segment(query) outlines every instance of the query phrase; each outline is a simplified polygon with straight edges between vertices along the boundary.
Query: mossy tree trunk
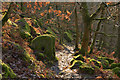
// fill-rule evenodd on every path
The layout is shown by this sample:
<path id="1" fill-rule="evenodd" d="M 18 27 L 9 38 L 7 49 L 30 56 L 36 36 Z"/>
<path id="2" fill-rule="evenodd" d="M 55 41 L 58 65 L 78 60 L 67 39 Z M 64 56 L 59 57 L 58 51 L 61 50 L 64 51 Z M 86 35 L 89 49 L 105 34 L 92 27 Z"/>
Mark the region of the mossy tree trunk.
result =
<path id="1" fill-rule="evenodd" d="M 120 62 L 120 25 L 119 26 L 118 24 L 118 34 L 117 47 L 116 54 Z M 119 23 L 120 24 L 120 4 L 118 7 L 119 12 L 118 10 L 119 17 L 118 15 L 119 22 L 118 20 Z"/>
<path id="2" fill-rule="evenodd" d="M 91 25 L 90 15 L 89 14 L 87 4 L 86 2 L 82 2 L 81 4 L 82 8 L 82 16 L 84 27 L 84 33 L 82 41 L 82 43 L 81 52 L 80 50 L 81 54 L 85 55 L 86 51 L 87 53 L 88 48 L 89 38 Z"/>
<path id="3" fill-rule="evenodd" d="M 104 3 L 101 3 L 98 9 L 91 15 L 89 15 L 87 3 L 86 2 L 82 2 L 81 5 L 82 9 L 81 14 L 82 12 L 82 16 L 84 27 L 84 33 L 82 41 L 82 46 L 80 52 L 83 56 L 84 55 L 89 52 L 86 51 L 88 50 L 89 38 L 90 34 L 91 26 L 93 20 L 101 11 L 104 7 Z"/>
<path id="4" fill-rule="evenodd" d="M 79 50 L 78 46 L 79 40 L 79 33 L 78 22 L 77 9 L 76 5 L 75 8 L 75 20 L 76 32 L 76 37 L 75 46 L 75 50 Z"/>

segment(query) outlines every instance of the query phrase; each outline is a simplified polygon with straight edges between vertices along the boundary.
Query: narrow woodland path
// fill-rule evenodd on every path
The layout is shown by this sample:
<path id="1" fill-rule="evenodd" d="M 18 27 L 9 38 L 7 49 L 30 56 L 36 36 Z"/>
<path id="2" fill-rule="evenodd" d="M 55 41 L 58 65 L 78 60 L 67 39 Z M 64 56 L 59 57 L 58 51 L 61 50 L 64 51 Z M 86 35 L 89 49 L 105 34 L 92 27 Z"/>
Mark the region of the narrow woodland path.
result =
<path id="1" fill-rule="evenodd" d="M 58 63 L 56 63 L 53 67 L 52 65 L 51 70 L 55 71 L 57 75 L 58 76 L 62 78 L 81 78 L 81 75 L 76 73 L 76 70 L 72 70 L 67 67 L 71 66 L 69 65 L 70 61 L 73 57 L 72 54 L 74 54 L 74 50 L 73 52 L 74 48 L 74 46 L 70 45 L 66 45 L 68 46 L 65 46 L 64 50 L 56 51 L 56 57 L 58 57 L 59 61 L 58 59 Z"/>

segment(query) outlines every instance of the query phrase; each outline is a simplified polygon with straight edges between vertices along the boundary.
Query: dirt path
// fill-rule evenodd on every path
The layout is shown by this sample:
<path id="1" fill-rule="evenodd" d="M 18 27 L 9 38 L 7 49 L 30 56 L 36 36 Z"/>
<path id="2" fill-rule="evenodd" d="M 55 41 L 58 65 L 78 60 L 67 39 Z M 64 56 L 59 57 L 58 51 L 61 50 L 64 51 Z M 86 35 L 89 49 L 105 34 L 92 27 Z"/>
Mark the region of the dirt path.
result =
<path id="1" fill-rule="evenodd" d="M 56 63 L 53 67 L 52 65 L 51 70 L 55 71 L 57 75 L 58 76 L 62 78 L 81 78 L 81 75 L 76 73 L 76 70 L 72 70 L 67 67 L 71 66 L 69 65 L 70 61 L 73 57 L 72 54 L 74 53 L 73 49 L 74 51 L 74 46 L 70 45 L 67 46 L 66 45 L 64 50 L 56 51 L 56 57 L 58 57 L 59 58 L 58 63 Z"/>

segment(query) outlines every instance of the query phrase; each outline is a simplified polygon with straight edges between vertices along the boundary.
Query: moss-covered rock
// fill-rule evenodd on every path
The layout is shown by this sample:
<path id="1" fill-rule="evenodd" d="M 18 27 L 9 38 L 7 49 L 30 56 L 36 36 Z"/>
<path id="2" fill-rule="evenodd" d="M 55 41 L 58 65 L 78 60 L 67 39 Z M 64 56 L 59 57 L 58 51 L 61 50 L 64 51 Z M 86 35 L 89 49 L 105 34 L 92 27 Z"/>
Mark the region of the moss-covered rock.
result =
<path id="1" fill-rule="evenodd" d="M 76 56 L 74 56 L 75 61 L 76 60 L 80 60 L 84 61 L 84 59 L 82 55 L 80 54 Z"/>
<path id="2" fill-rule="evenodd" d="M 23 39 L 27 38 L 28 40 L 32 38 L 31 31 L 29 24 L 24 20 L 26 19 L 21 19 L 17 21 L 18 27 L 19 25 L 19 30 L 20 34 Z"/>
<path id="3" fill-rule="evenodd" d="M 71 42 L 73 39 L 71 34 L 67 32 L 64 33 L 64 38 L 69 42 Z"/>
<path id="4" fill-rule="evenodd" d="M 18 44 L 14 42 L 12 42 L 8 40 L 3 39 L 3 41 L 4 41 L 10 44 L 10 48 L 12 45 L 12 48 L 16 49 L 14 50 L 19 50 L 20 52 L 18 55 L 20 58 L 28 62 L 31 62 L 32 59 L 33 61 L 33 57 L 30 57 L 30 54 L 22 47 Z M 4 48 L 3 47 L 3 49 L 4 49 Z"/>
<path id="5" fill-rule="evenodd" d="M 120 69 L 120 63 L 112 63 L 110 67 L 112 69 L 116 67 L 119 67 Z"/>
<path id="6" fill-rule="evenodd" d="M 42 53 L 47 57 L 52 60 L 56 59 L 55 58 L 55 38 L 53 36 L 49 35 L 45 34 L 47 35 L 43 35 L 39 36 L 32 40 L 31 44 L 31 48 L 36 52 L 40 52 L 39 53 L 41 52 Z"/>
<path id="7" fill-rule="evenodd" d="M 0 60 L 0 65 L 2 65 L 2 75 L 3 73 L 2 77 L 5 78 L 15 78 L 16 76 L 16 75 L 13 71 L 8 65 L 4 63 Z"/>
<path id="8" fill-rule="evenodd" d="M 93 74 L 94 72 L 94 68 L 89 65 L 85 63 L 79 66 L 79 71 L 80 73 Z"/>
<path id="9" fill-rule="evenodd" d="M 83 64 L 83 61 L 79 60 L 74 60 L 71 66 L 70 65 L 70 69 L 74 69 L 79 68 L 79 66 Z"/>
<path id="10" fill-rule="evenodd" d="M 117 74 L 118 77 L 120 77 L 120 67 L 117 67 L 111 70 L 116 74 Z"/>
<path id="11" fill-rule="evenodd" d="M 98 59 L 103 60 L 108 60 L 109 62 L 109 64 L 111 64 L 115 61 L 113 59 L 106 57 L 98 57 Z"/>
<path id="12" fill-rule="evenodd" d="M 115 60 L 110 59 L 106 57 L 98 57 L 98 59 L 101 63 L 103 67 L 103 69 L 105 69 L 109 68 L 109 61 L 111 63 Z"/>

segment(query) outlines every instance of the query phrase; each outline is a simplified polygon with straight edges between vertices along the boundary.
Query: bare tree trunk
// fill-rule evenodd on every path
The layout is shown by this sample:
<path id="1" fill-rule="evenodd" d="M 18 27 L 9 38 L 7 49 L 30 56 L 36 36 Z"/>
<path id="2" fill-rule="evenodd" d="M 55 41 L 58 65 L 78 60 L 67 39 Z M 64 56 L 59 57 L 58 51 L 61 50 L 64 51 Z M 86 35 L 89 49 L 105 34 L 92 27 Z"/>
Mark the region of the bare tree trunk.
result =
<path id="1" fill-rule="evenodd" d="M 76 32 L 76 37 L 75 46 L 75 50 L 79 50 L 78 46 L 79 40 L 79 33 L 78 22 L 77 9 L 76 5 L 75 8 L 75 20 Z"/>

